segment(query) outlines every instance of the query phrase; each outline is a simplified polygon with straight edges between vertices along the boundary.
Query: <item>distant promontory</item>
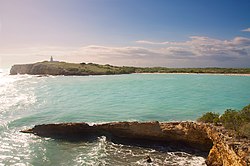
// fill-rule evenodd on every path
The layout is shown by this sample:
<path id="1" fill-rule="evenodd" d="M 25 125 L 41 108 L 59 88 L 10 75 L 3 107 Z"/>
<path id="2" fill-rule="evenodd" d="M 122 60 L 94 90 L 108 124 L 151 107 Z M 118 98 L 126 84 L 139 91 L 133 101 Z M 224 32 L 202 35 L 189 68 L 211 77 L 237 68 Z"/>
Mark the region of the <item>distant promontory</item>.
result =
<path id="1" fill-rule="evenodd" d="M 97 64 L 91 63 L 72 63 L 53 61 L 54 62 L 45 61 L 43 62 L 39 62 L 31 64 L 23 64 L 13 65 L 10 71 L 11 75 L 21 74 L 42 75 L 64 75 L 68 76 L 73 75 L 83 76 L 88 75 L 109 75 L 122 74 L 143 73 L 200 73 L 223 74 L 250 74 L 250 68 L 178 68 L 156 67 L 139 67 L 117 66 L 113 66 L 108 64 L 104 65 Z"/>

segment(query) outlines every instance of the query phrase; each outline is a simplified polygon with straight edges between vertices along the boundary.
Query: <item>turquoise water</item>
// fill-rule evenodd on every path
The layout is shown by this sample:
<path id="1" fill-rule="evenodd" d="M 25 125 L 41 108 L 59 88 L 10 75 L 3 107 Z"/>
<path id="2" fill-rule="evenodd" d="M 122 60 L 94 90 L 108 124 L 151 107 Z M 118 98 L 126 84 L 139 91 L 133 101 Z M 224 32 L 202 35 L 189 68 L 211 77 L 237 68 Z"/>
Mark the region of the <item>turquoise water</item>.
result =
<path id="1" fill-rule="evenodd" d="M 250 77 L 242 76 L 209 75 L 187 74 L 139 74 L 108 76 L 94 76 L 72 77 L 57 76 L 41 77 L 25 75 L 10 76 L 4 72 L 0 74 L 0 165 L 110 165 L 146 165 L 143 159 L 146 154 L 150 154 L 153 158 L 156 164 L 161 165 L 164 163 L 168 165 L 200 165 L 204 164 L 204 158 L 199 156 L 193 155 L 183 152 L 163 152 L 148 148 L 135 147 L 116 144 L 106 141 L 106 137 L 101 137 L 98 141 L 90 143 L 73 143 L 37 137 L 32 135 L 19 133 L 20 130 L 29 128 L 37 124 L 61 122 L 77 122 L 100 123 L 114 121 L 149 121 L 156 120 L 161 121 L 194 120 L 205 112 L 210 111 L 222 113 L 226 108 L 240 109 L 250 103 Z"/>

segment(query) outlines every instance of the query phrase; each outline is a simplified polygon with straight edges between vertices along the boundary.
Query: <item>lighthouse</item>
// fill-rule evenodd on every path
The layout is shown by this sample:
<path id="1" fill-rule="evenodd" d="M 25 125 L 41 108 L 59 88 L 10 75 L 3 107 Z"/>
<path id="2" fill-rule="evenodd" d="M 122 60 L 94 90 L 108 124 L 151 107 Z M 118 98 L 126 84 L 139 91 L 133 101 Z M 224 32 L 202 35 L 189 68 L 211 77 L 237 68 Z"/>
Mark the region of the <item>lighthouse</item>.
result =
<path id="1" fill-rule="evenodd" d="M 53 62 L 53 57 L 51 55 L 50 62 Z"/>

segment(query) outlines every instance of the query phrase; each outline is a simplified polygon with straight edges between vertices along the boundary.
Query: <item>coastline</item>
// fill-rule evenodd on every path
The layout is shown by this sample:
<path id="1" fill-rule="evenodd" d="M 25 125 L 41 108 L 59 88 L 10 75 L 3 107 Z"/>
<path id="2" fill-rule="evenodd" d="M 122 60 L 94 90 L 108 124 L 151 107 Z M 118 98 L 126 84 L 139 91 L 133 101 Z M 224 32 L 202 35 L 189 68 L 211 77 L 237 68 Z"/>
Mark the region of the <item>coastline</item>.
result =
<path id="1" fill-rule="evenodd" d="M 42 62 L 39 62 L 31 64 L 25 64 L 13 65 L 10 70 L 10 75 L 22 74 L 39 75 L 54 75 L 77 76 L 100 75 L 110 75 L 133 74 L 194 74 L 219 75 L 240 76 L 250 76 L 250 68 L 178 68 L 156 67 L 142 67 L 120 66 L 113 66 L 108 64 L 104 65 L 91 63 L 85 64 L 87 63 L 82 63 L 76 64 L 78 63 L 58 62 L 51 62 L 46 61 Z"/>
<path id="2" fill-rule="evenodd" d="M 215 75 L 230 76 L 248 76 L 246 77 L 250 76 L 250 74 L 237 74 L 233 73 L 231 74 L 227 73 L 229 74 L 225 73 L 227 74 L 219 73 L 161 73 L 157 72 L 155 73 L 130 73 L 133 74 L 168 74 L 172 75 L 170 74 L 174 75 L 178 75 L 176 74 L 181 75 Z"/>

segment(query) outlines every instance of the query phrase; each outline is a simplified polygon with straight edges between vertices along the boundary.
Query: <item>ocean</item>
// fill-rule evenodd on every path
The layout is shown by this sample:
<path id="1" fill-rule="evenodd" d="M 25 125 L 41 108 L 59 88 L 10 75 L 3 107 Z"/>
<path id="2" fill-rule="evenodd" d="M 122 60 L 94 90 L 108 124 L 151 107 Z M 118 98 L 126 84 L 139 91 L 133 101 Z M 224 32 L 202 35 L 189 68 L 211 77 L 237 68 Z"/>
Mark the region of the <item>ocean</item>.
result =
<path id="1" fill-rule="evenodd" d="M 5 165 L 99 165 L 197 165 L 205 165 L 205 159 L 203 155 L 198 154 L 192 154 L 169 147 L 143 147 L 137 146 L 116 144 L 108 141 L 105 137 L 101 137 L 97 140 L 92 142 L 70 142 L 45 138 L 19 132 L 20 130 L 30 128 L 37 124 L 67 122 L 86 122 L 90 124 L 117 121 L 192 121 L 196 119 L 204 113 L 209 111 L 221 113 L 230 108 L 239 110 L 250 103 L 250 77 L 246 76 L 213 75 L 205 74 L 140 74 L 97 76 L 54 76 L 42 77 L 27 75 L 18 75 L 12 76 L 8 75 L 8 70 L 3 70 L 0 74 L 0 166 Z M 148 154 L 152 157 L 153 163 L 149 163 L 145 162 L 145 158 Z"/>

